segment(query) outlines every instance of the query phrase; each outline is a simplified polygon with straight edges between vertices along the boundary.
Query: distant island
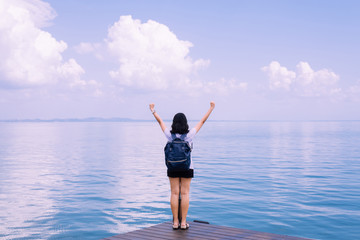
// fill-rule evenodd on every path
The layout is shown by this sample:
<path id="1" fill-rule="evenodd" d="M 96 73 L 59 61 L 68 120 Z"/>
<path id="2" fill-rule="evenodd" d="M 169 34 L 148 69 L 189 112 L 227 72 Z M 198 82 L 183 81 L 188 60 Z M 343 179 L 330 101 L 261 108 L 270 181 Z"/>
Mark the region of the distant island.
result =
<path id="1" fill-rule="evenodd" d="M 139 120 L 128 118 L 104 118 L 94 117 L 91 117 L 87 118 L 66 118 L 62 119 L 58 118 L 52 119 L 14 119 L 4 120 L 0 120 L 0 122 L 144 122 L 153 121 L 151 120 Z"/>
<path id="2" fill-rule="evenodd" d="M 116 118 L 118 117 L 111 118 L 91 117 L 86 118 L 65 118 L 43 119 L 0 119 L 0 123 L 9 122 L 7 123 L 15 122 L 13 123 L 20 122 L 151 122 L 155 120 L 151 119 L 142 119 L 120 118 Z M 206 121 L 213 122 L 359 122 L 360 120 L 216 120 L 210 119 Z M 188 122 L 195 122 L 199 120 L 193 119 L 188 119 Z M 164 119 L 165 122 L 172 122 L 172 119 Z"/>

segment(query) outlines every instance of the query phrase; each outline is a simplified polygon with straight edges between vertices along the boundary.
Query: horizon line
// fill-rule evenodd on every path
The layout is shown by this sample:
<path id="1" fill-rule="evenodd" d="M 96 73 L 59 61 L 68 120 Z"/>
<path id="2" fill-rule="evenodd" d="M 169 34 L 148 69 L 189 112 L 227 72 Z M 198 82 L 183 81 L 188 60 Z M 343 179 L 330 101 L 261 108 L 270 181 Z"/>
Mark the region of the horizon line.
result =
<path id="1" fill-rule="evenodd" d="M 84 118 L 60 118 L 42 119 L 38 118 L 26 119 L 0 119 L 0 122 L 151 122 L 155 120 L 151 119 L 137 119 L 129 118 L 113 117 L 109 118 L 97 117 L 86 117 Z M 316 120 L 312 119 L 304 120 L 291 120 L 287 119 L 279 120 L 274 120 L 269 119 L 263 120 L 238 120 L 232 119 L 215 120 L 209 119 L 206 121 L 215 122 L 355 122 L 360 120 L 340 120 L 328 119 Z M 170 119 L 164 119 L 164 121 L 169 122 L 173 121 Z M 191 119 L 187 121 L 191 122 L 194 121 L 199 121 Z"/>

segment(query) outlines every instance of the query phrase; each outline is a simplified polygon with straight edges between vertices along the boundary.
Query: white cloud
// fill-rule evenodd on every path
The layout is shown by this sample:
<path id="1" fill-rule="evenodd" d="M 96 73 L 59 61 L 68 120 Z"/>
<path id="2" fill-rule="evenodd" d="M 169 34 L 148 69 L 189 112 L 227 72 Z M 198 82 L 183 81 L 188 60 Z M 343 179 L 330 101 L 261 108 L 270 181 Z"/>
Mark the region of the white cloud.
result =
<path id="1" fill-rule="evenodd" d="M 62 53 L 67 48 L 67 44 L 63 41 L 58 41 L 48 32 L 42 30 L 41 28 L 50 24 L 50 21 L 56 16 L 55 11 L 51 8 L 49 4 L 38 0 L 18 0 L 8 1 L 0 0 L 0 85 L 14 87 L 27 87 L 52 84 L 62 80 L 73 86 L 81 82 L 80 78 L 84 71 L 80 65 L 73 59 L 66 61 L 63 60 Z"/>
<path id="2" fill-rule="evenodd" d="M 193 45 L 191 42 L 178 39 L 176 35 L 165 25 L 152 20 L 142 23 L 139 19 L 134 19 L 130 16 L 121 16 L 119 20 L 112 25 L 108 30 L 107 38 L 101 43 L 82 42 L 74 48 L 77 53 L 82 54 L 90 53 L 95 55 L 97 59 L 116 64 L 117 68 L 109 71 L 109 75 L 113 79 L 123 88 L 132 88 L 141 89 L 141 92 L 152 91 L 156 90 L 169 91 L 173 89 L 176 91 L 183 91 L 190 95 L 198 95 L 202 93 L 213 93 L 226 94 L 234 90 L 238 90 L 243 91 L 247 89 L 247 83 L 239 82 L 234 79 L 229 80 L 221 79 L 217 81 L 207 81 L 201 80 L 198 76 L 198 71 L 209 66 L 210 60 L 200 59 L 193 60 L 189 55 L 190 49 Z"/>
<path id="3" fill-rule="evenodd" d="M 58 67 L 57 72 L 64 77 L 66 78 L 64 79 L 71 79 L 70 83 L 69 83 L 71 87 L 80 85 L 83 86 L 87 84 L 87 82 L 81 79 L 80 76 L 85 73 L 84 69 L 79 65 L 77 64 L 75 60 L 71 58 L 71 59 Z"/>
<path id="4" fill-rule="evenodd" d="M 269 78 L 269 86 L 271 90 L 282 88 L 286 90 L 290 90 L 290 85 L 294 82 L 296 75 L 296 73 L 292 71 L 289 71 L 286 67 L 282 67 L 279 62 L 275 61 L 272 61 L 269 65 L 262 68 L 263 71 L 266 72 Z"/>
<path id="5" fill-rule="evenodd" d="M 327 69 L 322 69 L 318 71 L 314 71 L 307 62 L 300 62 L 296 67 L 297 69 L 296 88 L 299 94 L 305 96 L 315 96 L 332 95 L 337 93 L 341 91 L 341 89 L 337 87 L 337 81 L 339 80 L 339 76 L 333 72 Z"/>
<path id="6" fill-rule="evenodd" d="M 279 90 L 281 89 L 286 91 L 295 93 L 296 95 L 308 97 L 329 96 L 338 94 L 341 92 L 341 88 L 337 87 L 337 83 L 339 79 L 339 76 L 333 72 L 327 69 L 323 69 L 316 71 L 312 69 L 309 63 L 305 62 L 299 62 L 296 66 L 296 72 L 289 70 L 285 67 L 281 66 L 279 62 L 274 61 L 269 64 L 261 69 L 268 75 L 269 81 L 269 88 L 272 90 Z"/>
<path id="7" fill-rule="evenodd" d="M 153 90 L 164 90 L 172 87 L 183 88 L 195 83 L 191 80 L 191 76 L 199 69 L 209 65 L 209 60 L 199 59 L 195 61 L 189 57 L 189 49 L 193 46 L 191 42 L 187 41 L 179 40 L 175 34 L 165 25 L 152 20 L 142 24 L 140 20 L 134 19 L 130 16 L 121 16 L 119 20 L 112 25 L 109 29 L 107 39 L 105 40 L 108 50 L 116 59 L 118 64 L 118 68 L 110 71 L 110 76 L 118 81 L 121 85 L 138 88 Z"/>

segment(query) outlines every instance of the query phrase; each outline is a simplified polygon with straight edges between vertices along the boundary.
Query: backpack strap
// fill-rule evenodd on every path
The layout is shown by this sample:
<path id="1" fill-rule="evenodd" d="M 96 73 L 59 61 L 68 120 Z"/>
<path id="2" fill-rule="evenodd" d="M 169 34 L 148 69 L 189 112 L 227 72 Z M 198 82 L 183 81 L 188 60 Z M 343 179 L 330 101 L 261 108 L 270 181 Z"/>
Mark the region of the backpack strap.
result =
<path id="1" fill-rule="evenodd" d="M 184 140 L 187 135 L 188 134 L 182 134 L 180 137 L 180 139 L 184 141 Z"/>
<path id="2" fill-rule="evenodd" d="M 181 134 L 179 138 L 183 141 L 184 141 L 184 140 L 187 135 L 188 134 Z M 173 133 L 171 134 L 172 140 L 173 140 L 177 138 L 176 136 L 177 135 Z"/>

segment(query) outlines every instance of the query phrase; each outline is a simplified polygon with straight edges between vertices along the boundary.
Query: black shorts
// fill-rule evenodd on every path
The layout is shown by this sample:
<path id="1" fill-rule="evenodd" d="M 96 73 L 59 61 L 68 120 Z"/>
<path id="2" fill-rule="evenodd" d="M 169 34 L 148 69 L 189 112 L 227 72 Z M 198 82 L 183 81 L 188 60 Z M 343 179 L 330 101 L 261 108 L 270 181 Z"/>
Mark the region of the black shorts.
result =
<path id="1" fill-rule="evenodd" d="M 167 170 L 167 176 L 169 177 L 176 178 L 180 177 L 181 178 L 193 178 L 194 176 L 194 170 L 192 169 L 188 169 L 190 170 L 180 171 L 171 171 Z"/>

